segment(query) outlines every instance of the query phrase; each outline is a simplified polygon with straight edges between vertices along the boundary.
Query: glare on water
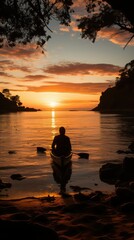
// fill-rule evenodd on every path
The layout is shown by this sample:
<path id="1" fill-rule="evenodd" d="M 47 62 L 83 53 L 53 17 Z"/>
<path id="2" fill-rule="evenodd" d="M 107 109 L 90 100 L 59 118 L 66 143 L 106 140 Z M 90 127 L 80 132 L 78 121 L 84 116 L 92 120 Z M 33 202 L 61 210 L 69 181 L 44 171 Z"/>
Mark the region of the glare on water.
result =
<path id="1" fill-rule="evenodd" d="M 112 191 L 113 187 L 101 182 L 99 178 L 99 170 L 103 163 L 110 161 L 123 161 L 124 156 L 117 153 L 118 150 L 126 150 L 129 144 L 133 141 L 134 129 L 134 118 L 128 116 L 116 114 L 102 114 L 90 111 L 53 111 L 26 112 L 18 113 L 4 114 L 0 116 L 0 177 L 2 181 L 11 182 L 12 186 L 11 188 L 0 192 L 0 197 L 3 198 L 7 197 L 11 198 L 31 196 L 43 196 L 47 194 L 59 194 L 59 186 L 55 181 L 53 175 L 53 171 L 51 163 L 50 153 L 51 145 L 53 138 L 58 132 L 60 126 L 64 126 L 66 129 L 66 134 L 70 137 L 74 154 L 72 158 L 72 173 L 67 185 L 67 191 L 72 192 L 70 185 L 78 185 L 82 187 L 89 187 L 95 190 L 102 189 L 100 190 Z M 10 176 L 17 173 L 19 173 L 26 177 L 22 181 L 12 180 Z M 82 152 L 89 153 L 89 159 L 79 159 L 77 153 Z M 39 154 L 36 150 L 39 145 L 47 149 L 44 154 Z M 9 151 L 13 151 L 13 153 L 9 155 Z"/>

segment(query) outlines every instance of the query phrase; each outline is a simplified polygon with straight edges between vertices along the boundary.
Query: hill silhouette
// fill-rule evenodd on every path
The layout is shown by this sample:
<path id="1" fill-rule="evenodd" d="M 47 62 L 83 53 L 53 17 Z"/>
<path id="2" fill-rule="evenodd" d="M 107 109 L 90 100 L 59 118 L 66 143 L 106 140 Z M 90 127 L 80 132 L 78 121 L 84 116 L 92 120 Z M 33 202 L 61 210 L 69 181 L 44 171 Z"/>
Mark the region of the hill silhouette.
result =
<path id="1" fill-rule="evenodd" d="M 17 102 L 9 98 L 5 97 L 3 93 L 0 92 L 0 114 L 4 113 L 17 112 L 32 111 L 40 111 L 40 109 L 31 108 L 27 107 L 21 105 L 21 106 L 17 104 Z"/>
<path id="2" fill-rule="evenodd" d="M 111 113 L 134 112 L 134 61 L 133 59 L 130 63 L 126 64 L 124 69 L 120 70 L 120 74 L 119 77 L 116 78 L 116 82 L 115 86 L 111 87 L 107 89 L 103 92 L 102 93 L 100 97 L 100 101 L 99 104 L 91 111 L 98 111 L 102 113 Z"/>

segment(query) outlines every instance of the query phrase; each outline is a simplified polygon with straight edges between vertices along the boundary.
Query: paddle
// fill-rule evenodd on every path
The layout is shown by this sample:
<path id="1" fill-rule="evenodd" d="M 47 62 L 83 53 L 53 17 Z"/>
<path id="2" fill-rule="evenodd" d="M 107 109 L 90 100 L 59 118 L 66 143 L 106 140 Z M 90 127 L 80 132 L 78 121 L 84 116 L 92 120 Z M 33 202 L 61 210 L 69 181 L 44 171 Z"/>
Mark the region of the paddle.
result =
<path id="1" fill-rule="evenodd" d="M 77 153 L 73 152 L 71 153 L 77 155 L 81 158 L 88 159 L 89 157 L 89 153 Z M 47 149 L 43 147 L 37 147 L 37 152 L 40 153 L 44 153 Z"/>
<path id="2" fill-rule="evenodd" d="M 40 153 L 44 153 L 47 149 L 43 147 L 37 147 L 37 152 Z"/>
<path id="3" fill-rule="evenodd" d="M 89 153 L 77 153 L 71 152 L 76 155 L 77 155 L 81 158 L 83 158 L 88 159 L 89 157 Z"/>

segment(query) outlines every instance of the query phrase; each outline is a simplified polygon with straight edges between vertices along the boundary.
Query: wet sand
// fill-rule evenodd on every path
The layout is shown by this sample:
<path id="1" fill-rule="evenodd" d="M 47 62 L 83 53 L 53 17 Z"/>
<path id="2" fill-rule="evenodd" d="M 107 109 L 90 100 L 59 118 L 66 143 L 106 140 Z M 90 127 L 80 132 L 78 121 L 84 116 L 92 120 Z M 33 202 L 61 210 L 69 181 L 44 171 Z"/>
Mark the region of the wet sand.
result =
<path id="1" fill-rule="evenodd" d="M 39 198 L 30 197 L 21 199 L 7 200 L 0 200 L 0 230 L 1 240 L 13 239 L 15 240 L 28 239 L 39 240 L 44 239 L 48 240 L 50 239 L 57 240 L 94 240 L 127 240 L 125 239 L 134 240 L 134 209 L 130 210 L 123 208 L 123 204 L 117 204 L 115 193 L 105 194 L 100 191 L 94 191 L 89 193 L 75 193 L 72 195 L 64 194 L 57 196 L 50 196 Z"/>

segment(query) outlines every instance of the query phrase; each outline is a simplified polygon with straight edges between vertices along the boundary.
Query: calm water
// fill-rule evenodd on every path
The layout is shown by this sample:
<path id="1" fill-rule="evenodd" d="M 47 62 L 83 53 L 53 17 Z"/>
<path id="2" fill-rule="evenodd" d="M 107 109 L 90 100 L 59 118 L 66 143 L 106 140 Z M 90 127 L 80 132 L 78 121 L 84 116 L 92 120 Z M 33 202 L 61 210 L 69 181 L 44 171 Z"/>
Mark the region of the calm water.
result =
<path id="1" fill-rule="evenodd" d="M 126 154 L 118 154 L 116 150 L 127 150 L 129 144 L 133 141 L 134 131 L 134 117 L 114 114 L 103 114 L 87 111 L 43 111 L 41 112 L 29 112 L 0 115 L 0 177 L 3 182 L 8 182 L 12 183 L 12 188 L 5 190 L 5 189 L 0 192 L 0 198 L 18 198 L 30 196 L 41 196 L 59 194 L 59 184 L 54 180 L 50 154 L 51 143 L 54 135 L 58 133 L 59 126 L 63 125 L 66 129 L 66 134 L 70 137 L 72 145 L 73 151 L 75 153 L 86 152 L 90 154 L 89 159 L 79 159 L 77 154 L 74 154 L 72 158 L 72 173 L 66 186 L 67 188 L 67 192 L 72 193 L 71 185 L 77 185 L 83 187 L 89 187 L 94 190 L 113 191 L 114 187 L 100 181 L 99 176 L 99 169 L 104 162 L 122 161 Z M 26 177 L 25 179 L 21 181 L 13 180 L 10 178 L 11 174 L 19 173 Z M 47 149 L 46 154 L 38 154 L 36 150 L 37 146 L 45 147 Z M 15 154 L 8 154 L 10 150 L 15 151 Z"/>

